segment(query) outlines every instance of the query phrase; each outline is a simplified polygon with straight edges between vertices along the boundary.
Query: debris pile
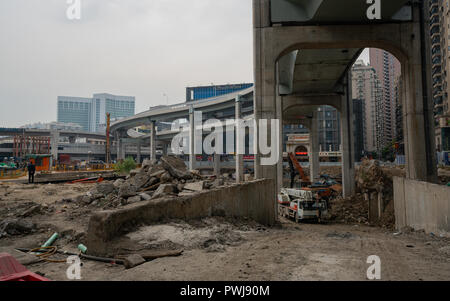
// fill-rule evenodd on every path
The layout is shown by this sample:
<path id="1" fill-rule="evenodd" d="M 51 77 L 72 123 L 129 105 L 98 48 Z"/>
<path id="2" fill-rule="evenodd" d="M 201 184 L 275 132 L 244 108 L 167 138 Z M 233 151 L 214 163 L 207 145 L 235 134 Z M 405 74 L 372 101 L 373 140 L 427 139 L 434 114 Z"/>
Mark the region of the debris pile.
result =
<path id="1" fill-rule="evenodd" d="M 143 201 L 147 201 L 168 196 L 184 196 L 189 195 L 209 189 L 227 185 L 227 177 L 203 177 L 195 171 L 191 172 L 187 170 L 185 163 L 179 158 L 169 156 L 165 156 L 158 162 L 144 161 L 142 168 L 133 170 L 126 179 L 119 179 L 114 182 L 103 182 L 98 184 L 90 191 L 77 197 L 75 202 L 87 205 L 91 205 L 106 208 L 114 208 Z"/>
<path id="2" fill-rule="evenodd" d="M 339 222 L 347 224 L 359 224 L 374 225 L 390 229 L 394 228 L 395 224 L 395 219 L 393 199 L 393 183 L 392 176 L 384 171 L 380 166 L 379 162 L 374 160 L 364 160 L 357 170 L 355 175 L 357 192 L 354 196 L 347 198 L 339 197 L 330 201 L 330 219 Z"/>
<path id="3" fill-rule="evenodd" d="M 380 166 L 378 161 L 374 160 L 364 160 L 357 170 L 356 175 L 356 184 L 359 191 L 363 193 L 371 193 L 375 192 L 380 193 L 387 196 L 392 196 L 393 190 L 393 186 L 392 177 L 387 174 L 383 170 Z"/>

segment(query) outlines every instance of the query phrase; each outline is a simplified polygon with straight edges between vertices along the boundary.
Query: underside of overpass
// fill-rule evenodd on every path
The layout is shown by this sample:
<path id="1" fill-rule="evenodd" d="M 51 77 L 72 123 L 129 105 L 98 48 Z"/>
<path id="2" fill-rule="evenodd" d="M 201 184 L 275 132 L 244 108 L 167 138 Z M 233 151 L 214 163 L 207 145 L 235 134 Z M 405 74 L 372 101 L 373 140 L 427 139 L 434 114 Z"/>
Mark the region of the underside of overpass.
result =
<path id="1" fill-rule="evenodd" d="M 407 177 L 414 179 L 432 181 L 436 178 L 433 141 L 432 104 L 430 94 L 430 64 L 427 44 L 429 40 L 425 22 L 428 16 L 427 1 L 408 1 L 402 0 L 382 1 L 379 8 L 358 0 L 253 0 L 254 26 L 255 97 L 254 104 L 256 119 L 278 119 L 285 123 L 304 123 L 307 119 L 311 120 L 320 105 L 331 105 L 339 110 L 341 118 L 341 132 L 343 151 L 343 166 L 344 196 L 350 196 L 354 190 L 353 132 L 351 82 L 349 71 L 364 48 L 379 48 L 390 52 L 401 62 L 403 87 L 402 94 L 403 114 L 407 163 Z M 280 164 L 276 166 L 265 166 L 261 164 L 262 153 L 256 155 L 256 178 L 273 178 L 280 188 L 282 180 L 282 168 Z M 380 13 L 380 19 L 371 19 L 372 13 Z"/>

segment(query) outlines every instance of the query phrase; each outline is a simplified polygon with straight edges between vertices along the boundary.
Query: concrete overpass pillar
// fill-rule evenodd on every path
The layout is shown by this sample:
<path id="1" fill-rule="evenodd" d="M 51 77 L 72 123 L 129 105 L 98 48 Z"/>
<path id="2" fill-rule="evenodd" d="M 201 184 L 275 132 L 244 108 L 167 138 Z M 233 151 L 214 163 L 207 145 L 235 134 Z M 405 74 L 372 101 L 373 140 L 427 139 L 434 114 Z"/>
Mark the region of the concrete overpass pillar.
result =
<path id="1" fill-rule="evenodd" d="M 309 156 L 310 170 L 310 179 L 313 183 L 318 181 L 320 177 L 320 173 L 319 142 L 318 119 L 318 112 L 316 109 L 313 113 L 313 117 L 311 121 L 310 132 L 310 152 Z"/>
<path id="2" fill-rule="evenodd" d="M 240 97 L 239 94 L 236 98 L 235 109 L 236 131 L 236 151 L 235 155 L 236 161 L 235 159 L 236 167 L 236 182 L 239 183 L 243 182 L 244 178 L 244 174 L 243 155 L 242 150 L 246 151 L 245 150 L 245 132 L 240 131 L 241 125 L 240 121 L 242 117 L 241 111 L 242 107 L 241 104 Z M 240 144 L 244 143 L 244 145 Z"/>
<path id="3" fill-rule="evenodd" d="M 353 105 L 351 94 L 351 84 L 350 75 L 348 75 L 346 79 L 347 80 L 346 87 L 346 93 L 342 96 L 340 116 L 341 122 L 342 165 L 343 196 L 344 198 L 353 195 L 355 191 L 355 173 L 354 150 L 353 113 L 352 103 Z"/>
<path id="4" fill-rule="evenodd" d="M 276 60 L 279 54 L 274 52 L 274 44 L 273 37 L 268 31 L 272 30 L 266 27 L 271 25 L 270 18 L 270 2 L 266 0 L 260 1 L 253 0 L 253 11 L 254 73 L 255 86 L 254 87 L 254 113 L 256 125 L 254 138 L 255 158 L 255 178 L 260 179 L 264 178 L 273 180 L 273 186 L 265 189 L 264 193 L 274 199 L 273 207 L 267 209 L 267 218 L 271 223 L 277 220 L 277 206 L 276 202 L 278 182 L 278 165 L 263 165 L 264 161 L 262 155 L 259 143 L 259 136 L 267 133 L 261 133 L 259 121 L 263 119 L 268 120 L 269 124 L 272 119 L 276 119 L 281 114 L 277 114 L 276 79 Z M 270 126 L 267 135 L 267 141 L 271 141 L 271 133 Z M 277 139 L 283 139 L 280 135 Z"/>
<path id="5" fill-rule="evenodd" d="M 189 135 L 189 167 L 190 171 L 195 170 L 196 165 L 195 163 L 196 159 L 195 148 L 195 124 L 194 111 L 193 107 L 190 107 L 189 112 L 189 120 L 190 124 Z"/>
<path id="6" fill-rule="evenodd" d="M 221 175 L 221 170 L 220 165 L 221 161 L 220 163 L 221 158 L 220 154 L 214 154 L 214 163 L 213 161 L 214 167 L 214 175 L 218 177 Z"/>
<path id="7" fill-rule="evenodd" d="M 422 181 L 437 182 L 436 146 L 435 148 L 434 120 L 433 115 L 434 104 L 432 99 L 431 52 L 428 22 L 429 14 L 429 10 L 420 11 L 420 3 L 414 6 L 413 16 L 414 22 L 413 32 L 408 35 L 410 38 L 402 40 L 402 46 L 409 51 L 408 56 L 408 60 L 406 63 L 402 62 L 402 85 L 403 120 L 405 145 L 406 165 L 406 177 L 412 179 Z M 424 21 L 421 20 L 421 14 Z M 421 27 L 421 22 L 424 27 Z"/>
<path id="8" fill-rule="evenodd" d="M 150 126 L 151 133 L 150 136 L 150 159 L 152 162 L 156 162 L 156 126 L 155 121 L 151 121 Z"/>
<path id="9" fill-rule="evenodd" d="M 135 163 L 140 164 L 142 162 L 141 157 L 141 140 L 139 139 L 137 143 L 137 160 L 136 160 L 137 162 Z"/>

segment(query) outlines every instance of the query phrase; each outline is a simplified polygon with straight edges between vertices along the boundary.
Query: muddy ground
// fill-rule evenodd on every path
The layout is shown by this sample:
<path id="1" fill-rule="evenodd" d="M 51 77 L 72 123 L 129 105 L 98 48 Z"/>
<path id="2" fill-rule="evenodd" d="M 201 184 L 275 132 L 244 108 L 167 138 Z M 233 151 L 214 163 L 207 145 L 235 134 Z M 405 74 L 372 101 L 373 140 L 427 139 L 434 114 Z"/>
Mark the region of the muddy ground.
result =
<path id="1" fill-rule="evenodd" d="M 158 225 L 142 226 L 121 239 L 125 241 L 123 253 L 138 253 L 144 250 L 184 250 L 182 256 L 159 258 L 128 270 L 121 265 L 83 260 L 82 280 L 366 280 L 366 271 L 369 266 L 366 262 L 368 255 L 378 255 L 381 259 L 383 280 L 450 280 L 450 239 L 418 232 L 395 233 L 392 229 L 372 227 L 350 220 L 333 219 L 322 224 L 296 224 L 283 218 L 276 227 L 268 228 L 251 221 L 219 218 L 207 218 L 188 222 L 177 220 L 167 221 Z M 34 248 L 40 246 L 55 232 L 61 233 L 56 245 L 60 250 L 75 251 L 78 244 L 83 242 L 91 213 L 102 208 L 94 204 L 84 206 L 67 200 L 91 189 L 94 184 L 34 185 L 6 184 L 0 183 L 0 222 L 13 218 L 30 222 L 36 225 L 30 232 L 0 237 L 0 251 L 12 252 L 14 248 Z M 26 267 L 53 280 L 67 280 L 66 273 L 69 264 L 61 263 L 36 262 Z M 66 259 L 58 254 L 54 259 Z"/>

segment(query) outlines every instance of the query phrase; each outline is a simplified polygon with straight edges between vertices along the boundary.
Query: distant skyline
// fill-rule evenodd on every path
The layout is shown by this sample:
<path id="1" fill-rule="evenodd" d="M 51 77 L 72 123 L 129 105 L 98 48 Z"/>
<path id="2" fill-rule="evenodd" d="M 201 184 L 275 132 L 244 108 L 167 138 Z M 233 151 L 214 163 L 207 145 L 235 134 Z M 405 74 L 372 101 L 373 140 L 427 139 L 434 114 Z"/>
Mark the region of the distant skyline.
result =
<path id="1" fill-rule="evenodd" d="M 82 0 L 81 20 L 70 21 L 66 17 L 67 3 L 61 0 L 32 1 L 26 0 L 1 0 L 0 5 L 0 98 L 2 105 L 0 112 L 0 127 L 16 127 L 31 123 L 56 121 L 57 96 L 74 96 L 87 97 L 96 93 L 136 96 L 136 112 L 146 111 L 150 106 L 165 105 L 168 97 L 170 104 L 184 102 L 186 86 L 253 82 L 252 0 L 240 0 L 215 1 L 207 0 L 125 0 Z M 364 61 L 368 62 L 368 54 L 363 54 Z"/>

